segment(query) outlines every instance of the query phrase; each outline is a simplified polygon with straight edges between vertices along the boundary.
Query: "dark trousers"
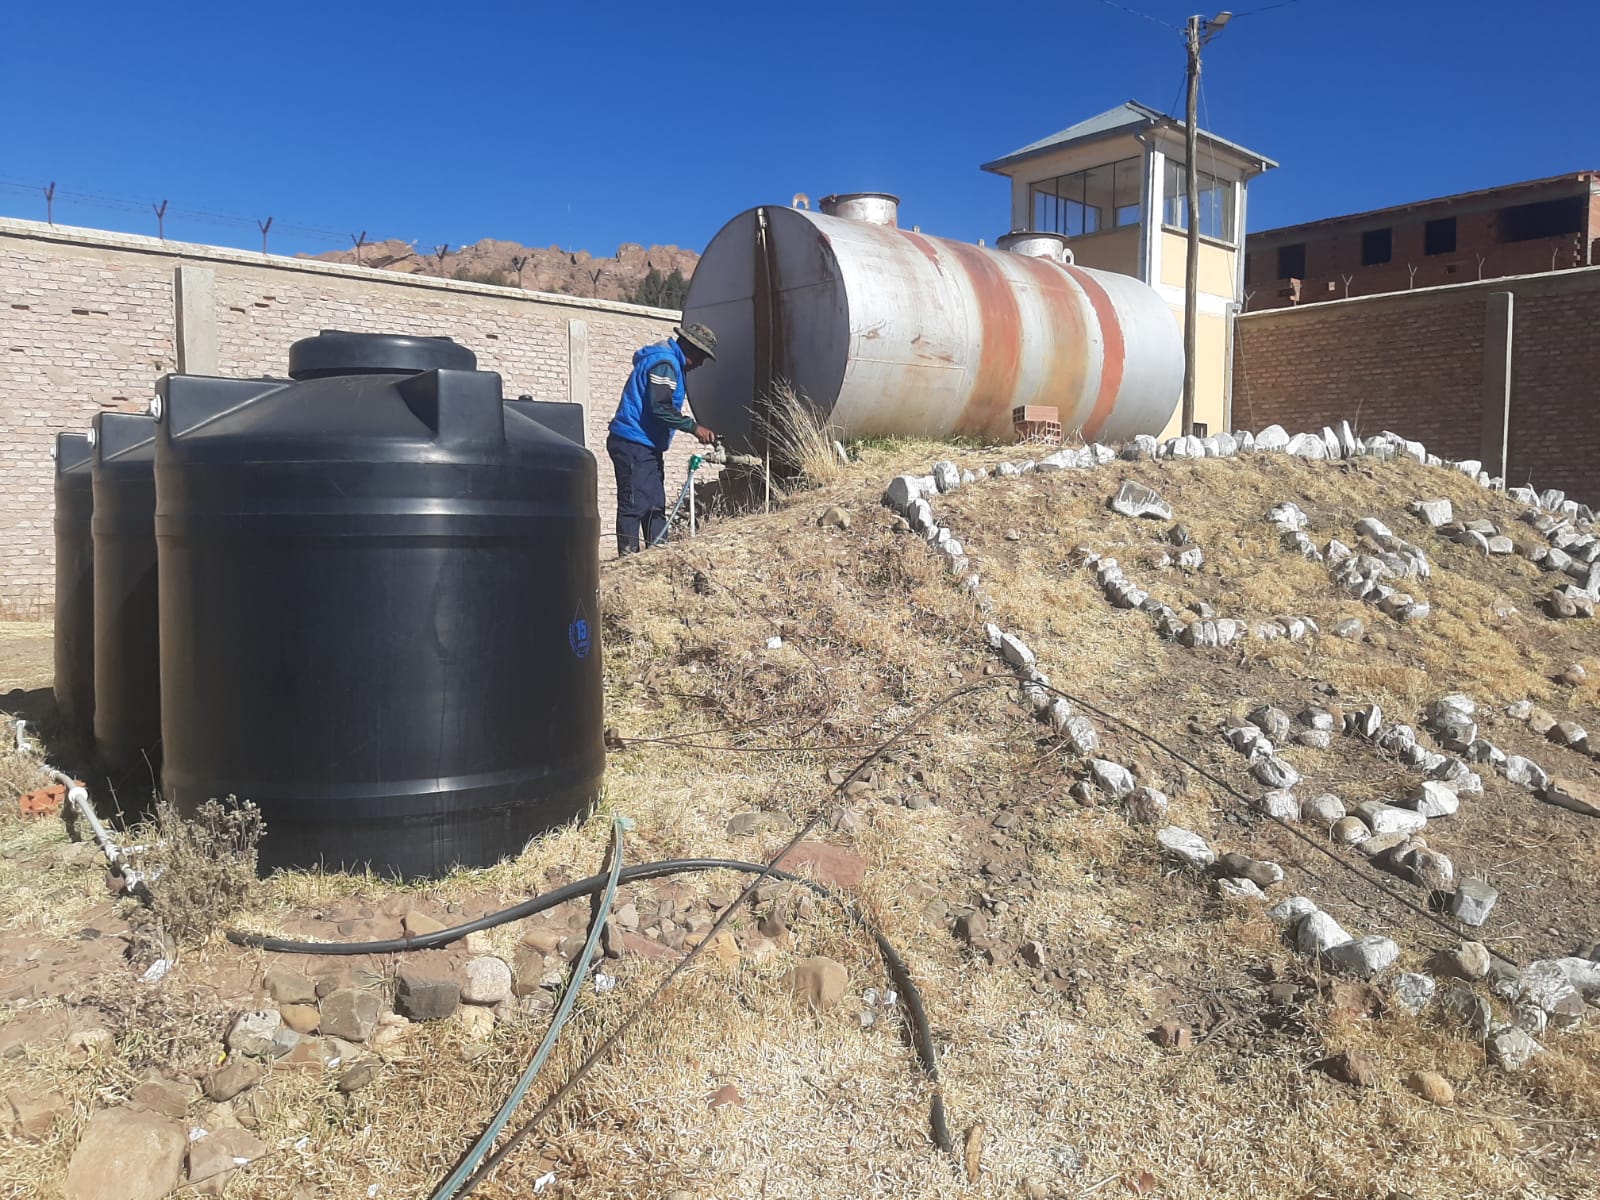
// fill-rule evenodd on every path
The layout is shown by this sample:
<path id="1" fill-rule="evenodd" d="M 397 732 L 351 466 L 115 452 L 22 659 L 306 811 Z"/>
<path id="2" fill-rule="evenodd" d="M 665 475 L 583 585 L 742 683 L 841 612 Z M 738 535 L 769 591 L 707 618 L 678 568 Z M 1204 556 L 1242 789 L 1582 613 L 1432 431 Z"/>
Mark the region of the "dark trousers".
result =
<path id="1" fill-rule="evenodd" d="M 620 438 L 613 434 L 608 437 L 606 445 L 615 470 L 617 504 L 616 531 L 619 556 L 636 553 L 641 549 L 641 531 L 645 547 L 651 545 L 666 527 L 666 510 L 663 454 L 652 447 Z"/>

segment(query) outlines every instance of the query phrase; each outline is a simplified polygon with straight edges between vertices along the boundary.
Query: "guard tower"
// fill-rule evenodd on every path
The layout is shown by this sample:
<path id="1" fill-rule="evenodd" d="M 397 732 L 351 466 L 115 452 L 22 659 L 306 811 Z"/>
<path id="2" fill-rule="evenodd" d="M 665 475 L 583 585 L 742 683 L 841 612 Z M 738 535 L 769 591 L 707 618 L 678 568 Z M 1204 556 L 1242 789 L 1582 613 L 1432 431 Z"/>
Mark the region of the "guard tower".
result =
<path id="1" fill-rule="evenodd" d="M 1188 209 L 1185 179 L 1185 123 L 1133 100 L 989 162 L 981 168 L 1012 180 L 1010 228 L 1064 234 L 1079 265 L 1132 275 L 1154 288 L 1183 320 Z M 1203 130 L 1197 130 L 1198 206 L 1196 215 L 1199 233 L 1195 431 L 1203 435 L 1232 427 L 1232 334 L 1243 291 L 1247 183 L 1277 165 L 1273 160 Z M 1181 417 L 1175 413 L 1163 437 L 1180 434 Z"/>

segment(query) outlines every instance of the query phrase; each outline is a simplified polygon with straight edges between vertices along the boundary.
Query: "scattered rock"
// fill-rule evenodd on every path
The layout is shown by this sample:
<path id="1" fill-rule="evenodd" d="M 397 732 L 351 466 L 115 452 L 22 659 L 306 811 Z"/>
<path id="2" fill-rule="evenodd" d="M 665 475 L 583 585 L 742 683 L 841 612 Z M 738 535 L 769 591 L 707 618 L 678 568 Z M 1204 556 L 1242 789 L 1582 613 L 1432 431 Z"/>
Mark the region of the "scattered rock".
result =
<path id="1" fill-rule="evenodd" d="M 1240 899 L 1248 899 L 1260 902 L 1267 899 L 1259 886 L 1249 879 L 1240 877 L 1225 877 L 1218 880 L 1218 890 L 1225 897 Z"/>
<path id="2" fill-rule="evenodd" d="M 324 1035 L 341 1038 L 354 1042 L 364 1042 L 371 1036 L 383 1011 L 382 1003 L 377 993 L 367 989 L 341 988 L 329 994 L 321 1003 L 319 1028 Z"/>
<path id="3" fill-rule="evenodd" d="M 188 1141 L 182 1125 L 145 1111 L 127 1108 L 102 1109 L 91 1118 L 68 1164 L 65 1188 L 66 1200 L 161 1200 L 178 1185 Z"/>
<path id="4" fill-rule="evenodd" d="M 1297 822 L 1301 815 L 1300 802 L 1291 791 L 1280 789 L 1276 789 L 1266 793 L 1256 801 L 1256 808 L 1265 815 L 1276 820 L 1288 822 Z"/>
<path id="5" fill-rule="evenodd" d="M 1411 511 L 1431 527 L 1436 529 L 1451 522 L 1454 518 L 1451 502 L 1446 498 L 1427 501 L 1415 501 L 1409 506 Z"/>
<path id="6" fill-rule="evenodd" d="M 1282 924 L 1292 925 L 1318 911 L 1314 902 L 1304 896 L 1292 896 L 1267 909 L 1267 916 Z"/>
<path id="7" fill-rule="evenodd" d="M 1367 935 L 1332 947 L 1327 952 L 1327 957 L 1334 966 L 1362 978 L 1370 978 L 1381 973 L 1396 962 L 1399 956 L 1399 948 L 1391 939 L 1377 935 Z"/>
<path id="8" fill-rule="evenodd" d="M 1215 863 L 1216 855 L 1202 838 L 1190 831 L 1174 826 L 1166 826 L 1156 832 L 1157 842 L 1170 854 L 1194 869 L 1204 869 Z"/>
<path id="9" fill-rule="evenodd" d="M 1374 834 L 1393 833 L 1410 833 L 1424 829 L 1428 819 L 1420 813 L 1374 801 L 1366 801 L 1357 806 L 1356 813 L 1368 826 Z"/>
<path id="10" fill-rule="evenodd" d="M 1318 910 L 1310 914 L 1301 921 L 1296 931 L 1296 946 L 1303 955 L 1320 955 L 1352 940 L 1349 934 L 1326 912 Z"/>
<path id="11" fill-rule="evenodd" d="M 222 1128 L 189 1143 L 187 1180 L 191 1187 L 201 1184 L 210 1185 L 197 1189 L 205 1193 L 219 1194 L 237 1169 L 265 1155 L 269 1148 L 266 1143 L 247 1130 L 240 1128 Z"/>
<path id="12" fill-rule="evenodd" d="M 1550 776 L 1537 764 L 1524 757 L 1516 755 L 1507 755 L 1503 770 L 1508 781 L 1529 790 L 1542 791 L 1550 784 Z"/>
<path id="13" fill-rule="evenodd" d="M 1275 756 L 1259 759 L 1251 766 L 1251 772 L 1258 782 L 1267 787 L 1275 789 L 1290 789 L 1300 782 L 1300 775 L 1289 763 Z"/>
<path id="14" fill-rule="evenodd" d="M 1430 1103 L 1447 1107 L 1453 1104 L 1454 1098 L 1453 1086 L 1441 1075 L 1431 1071 L 1415 1071 L 1408 1077 L 1407 1085 L 1411 1091 Z"/>
<path id="15" fill-rule="evenodd" d="M 478 1046 L 492 1038 L 495 1024 L 494 1011 L 487 1006 L 473 1005 L 463 1005 L 456 1010 L 455 1020 L 462 1027 L 464 1037 L 469 1046 L 469 1061 L 474 1054 L 470 1047 Z M 557 985 L 559 985 L 560 973 L 556 971 Z"/>
<path id="16" fill-rule="evenodd" d="M 1447 784 L 1440 781 L 1424 781 L 1408 798 L 1406 806 L 1426 818 L 1431 819 L 1452 815 L 1458 811 L 1460 802 L 1457 792 Z"/>
<path id="17" fill-rule="evenodd" d="M 1366 823 L 1356 816 L 1346 816 L 1337 820 L 1329 831 L 1336 841 L 1349 845 L 1359 844 L 1369 839 L 1370 831 Z"/>
<path id="18" fill-rule="evenodd" d="M 396 982 L 396 1011 L 413 1021 L 443 1020 L 451 1016 L 457 1009 L 461 1000 L 461 987 L 454 979 L 427 975 L 413 969 L 401 969 Z"/>
<path id="19" fill-rule="evenodd" d="M 276 1010 L 268 1009 L 237 1014 L 225 1038 L 225 1043 L 231 1053 L 259 1058 L 270 1056 L 273 1048 L 273 1040 L 281 1025 L 281 1014 Z"/>
<path id="20" fill-rule="evenodd" d="M 1334 637 L 1346 640 L 1357 640 L 1365 633 L 1365 623 L 1358 618 L 1345 618 L 1336 622 L 1331 626 L 1330 631 Z"/>
<path id="21" fill-rule="evenodd" d="M 1436 987 L 1435 981 L 1429 976 L 1416 973 L 1403 973 L 1394 980 L 1391 989 L 1391 995 L 1398 1006 L 1414 1015 L 1421 1012 L 1433 997 Z"/>
<path id="22" fill-rule="evenodd" d="M 1148 517 L 1170 521 L 1173 515 L 1171 508 L 1154 490 L 1133 481 L 1124 481 L 1118 491 L 1108 502 L 1112 511 L 1132 517 Z"/>
<path id="23" fill-rule="evenodd" d="M 266 991 L 273 1001 L 279 1004 L 316 1004 L 315 983 L 300 972 L 276 969 L 267 971 L 264 981 Z"/>
<path id="24" fill-rule="evenodd" d="M 320 1022 L 320 1014 L 316 1004 L 290 1003 L 282 1005 L 280 1012 L 284 1027 L 297 1034 L 302 1035 L 316 1032 Z"/>
<path id="25" fill-rule="evenodd" d="M 194 1085 L 189 1082 L 180 1083 L 157 1075 L 146 1079 L 135 1088 L 130 1101 L 133 1106 L 147 1110 L 176 1121 L 182 1121 L 187 1114 L 189 1105 L 195 1094 Z"/>
<path id="26" fill-rule="evenodd" d="M 1490 971 L 1491 957 L 1486 947 L 1481 942 L 1467 941 L 1448 951 L 1442 950 L 1435 955 L 1432 964 L 1436 970 L 1456 978 L 1473 981 L 1485 978 Z"/>
<path id="27" fill-rule="evenodd" d="M 32 1092 L 14 1090 L 7 1093 L 10 1118 L 10 1132 L 15 1136 L 31 1141 L 43 1141 L 50 1135 L 58 1121 L 71 1111 L 71 1105 L 63 1094 L 54 1091 Z"/>
<path id="28" fill-rule="evenodd" d="M 1102 759 L 1092 759 L 1089 765 L 1090 773 L 1095 784 L 1119 800 L 1131 794 L 1137 785 L 1132 773 L 1119 764 Z"/>
<path id="29" fill-rule="evenodd" d="M 1370 1054 L 1360 1050 L 1348 1050 L 1323 1061 L 1319 1065 L 1334 1079 L 1354 1086 L 1373 1087 L 1379 1082 L 1381 1075 L 1377 1062 Z"/>
<path id="30" fill-rule="evenodd" d="M 1536 1055 L 1543 1052 L 1543 1048 L 1523 1030 L 1515 1027 L 1507 1027 L 1489 1037 L 1487 1047 L 1489 1057 L 1504 1069 L 1510 1072 L 1520 1071 Z"/>
<path id="31" fill-rule="evenodd" d="M 1347 815 L 1344 804 L 1336 795 L 1324 793 L 1309 801 L 1303 802 L 1301 806 L 1301 815 L 1305 819 L 1331 828 Z"/>
<path id="32" fill-rule="evenodd" d="M 1485 923 L 1498 898 L 1498 891 L 1486 882 L 1474 879 L 1463 879 L 1452 896 L 1449 905 L 1451 913 L 1465 924 L 1476 927 L 1481 926 Z"/>
<path id="33" fill-rule="evenodd" d="M 851 518 L 845 510 L 835 504 L 823 510 L 816 522 L 821 527 L 829 527 L 847 530 L 851 528 Z"/>
<path id="34" fill-rule="evenodd" d="M 1269 738 L 1276 742 L 1281 742 L 1289 736 L 1293 723 L 1287 712 L 1275 706 L 1263 705 L 1252 710 L 1246 719 Z"/>
<path id="35" fill-rule="evenodd" d="M 258 1062 L 245 1058 L 230 1058 L 227 1062 L 207 1074 L 202 1081 L 202 1089 L 208 1098 L 216 1102 L 227 1102 L 260 1082 L 265 1075 L 265 1068 Z"/>
<path id="36" fill-rule="evenodd" d="M 381 1073 L 381 1065 L 377 1060 L 369 1058 L 345 1068 L 340 1075 L 337 1084 L 337 1089 L 340 1093 L 348 1095 L 367 1087 L 378 1079 Z"/>
<path id="37" fill-rule="evenodd" d="M 832 1008 L 842 1000 L 848 984 L 848 973 L 843 965 L 828 957 L 811 956 L 798 963 L 788 975 L 788 984 L 794 995 L 817 1012 Z"/>
<path id="38" fill-rule="evenodd" d="M 1442 993 L 1441 1002 L 1443 1009 L 1467 1028 L 1479 1040 L 1487 1037 L 1493 1017 L 1492 1009 L 1487 999 L 1478 995 L 1464 983 L 1454 983 Z"/>

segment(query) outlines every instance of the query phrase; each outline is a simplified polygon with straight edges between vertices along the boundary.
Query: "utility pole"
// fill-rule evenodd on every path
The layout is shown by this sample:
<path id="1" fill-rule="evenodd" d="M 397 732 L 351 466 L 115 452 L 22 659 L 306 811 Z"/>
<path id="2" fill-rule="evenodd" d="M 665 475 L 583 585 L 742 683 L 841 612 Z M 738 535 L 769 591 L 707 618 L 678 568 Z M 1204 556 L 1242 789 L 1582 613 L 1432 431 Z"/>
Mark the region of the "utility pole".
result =
<path id="1" fill-rule="evenodd" d="M 1232 13 L 1225 11 L 1209 20 L 1197 15 L 1189 17 L 1186 28 L 1187 64 L 1186 80 L 1185 163 L 1187 218 L 1184 341 L 1185 367 L 1183 388 L 1181 437 L 1193 433 L 1195 411 L 1199 235 L 1199 210 L 1197 156 L 1198 89 L 1201 66 L 1201 50 L 1231 19 Z"/>

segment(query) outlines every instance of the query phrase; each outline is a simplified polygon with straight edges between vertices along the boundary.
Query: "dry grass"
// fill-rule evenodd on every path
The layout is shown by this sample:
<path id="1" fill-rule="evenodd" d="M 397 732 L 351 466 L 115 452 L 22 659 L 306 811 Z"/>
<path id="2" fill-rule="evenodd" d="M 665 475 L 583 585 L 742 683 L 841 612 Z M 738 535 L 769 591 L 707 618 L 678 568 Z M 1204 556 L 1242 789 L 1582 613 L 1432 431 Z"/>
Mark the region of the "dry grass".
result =
<path id="1" fill-rule="evenodd" d="M 833 443 L 842 435 L 818 411 L 802 391 L 786 380 L 779 380 L 754 408 L 753 441 L 770 456 L 773 471 L 788 484 L 790 490 L 822 487 L 838 481 L 844 472 Z"/>
<path id="2" fill-rule="evenodd" d="M 374 931 L 414 904 L 464 918 L 600 868 L 611 812 L 630 816 L 629 861 L 693 854 L 760 859 L 788 835 L 730 836 L 729 817 L 759 807 L 801 822 L 824 810 L 828 837 L 868 863 L 859 904 L 903 952 L 929 1003 L 955 1132 L 984 1125 L 976 1184 L 926 1142 L 926 1095 L 894 1017 L 862 1028 L 863 990 L 886 985 L 873 946 L 823 905 L 781 898 L 793 941 L 768 957 L 703 963 L 679 983 L 480 1195 L 525 1196 L 548 1170 L 557 1197 L 979 1196 L 1016 1198 L 1027 1178 L 1057 1197 L 1125 1195 L 1147 1173 L 1157 1197 L 1305 1197 L 1594 1197 L 1600 1032 L 1552 1036 L 1537 1067 L 1513 1076 L 1486 1065 L 1482 1050 L 1433 1018 L 1344 1016 L 1319 994 L 1315 968 L 1290 952 L 1260 911 L 1227 905 L 1151 851 L 1150 836 L 1112 809 L 1076 807 L 1065 794 L 1076 774 L 1003 686 L 972 692 L 919 719 L 938 696 L 990 678 L 979 611 L 919 541 L 894 531 L 877 498 L 886 477 L 953 455 L 949 445 L 880 445 L 780 511 L 724 523 L 701 538 L 607 566 L 602 583 L 608 719 L 627 746 L 611 754 L 601 812 L 493 869 L 400 888 L 376 878 L 289 874 L 264 882 L 241 921 L 259 929 L 325 935 L 345 916 Z M 1215 729 L 1259 700 L 1375 699 L 1404 720 L 1433 695 L 1460 687 L 1496 702 L 1531 695 L 1595 727 L 1595 691 L 1558 689 L 1548 676 L 1573 658 L 1595 659 L 1594 632 L 1532 614 L 1537 581 L 1516 564 L 1482 562 L 1434 544 L 1401 511 L 1412 495 L 1441 495 L 1502 520 L 1501 502 L 1443 474 L 1391 463 L 1359 471 L 1265 459 L 1197 464 L 1132 464 L 962 488 L 937 505 L 977 563 L 1004 625 L 1025 635 L 1057 683 L 1137 722 L 1227 779 L 1243 775 Z M 533 1013 L 501 1024 L 484 1052 L 452 1025 L 414 1028 L 386 1054 L 383 1082 L 345 1103 L 322 1075 L 275 1074 L 252 1107 L 271 1152 L 228 1195 L 411 1195 L 426 1192 L 499 1102 L 543 1029 Z M 194 1066 L 272 960 L 212 941 L 185 957 L 148 1021 L 120 1018 L 116 1061 L 91 1068 L 47 1056 L 0 1061 L 0 1086 L 68 1087 L 75 1120 L 42 1148 L 0 1143 L 0 1193 L 57 1181 L 78 1125 L 160 1055 Z M 1439 829 L 1459 862 L 1537 883 L 1522 894 L 1509 881 L 1490 931 L 1531 956 L 1585 933 L 1598 863 L 1591 832 L 1490 780 L 1489 793 Z M 1173 819 L 1230 848 L 1282 861 L 1296 890 L 1315 897 L 1355 930 L 1395 935 L 1412 970 L 1445 938 L 1283 831 L 1242 818 L 1228 793 L 1101 721 L 1110 755 L 1170 793 Z M 1282 552 L 1261 514 L 1285 498 L 1311 513 L 1315 536 L 1345 538 L 1366 504 L 1445 568 L 1418 590 L 1435 604 L 1433 621 L 1405 629 L 1336 593 L 1323 567 Z M 1160 641 L 1144 615 L 1112 611 L 1070 551 L 1085 542 L 1114 555 L 1173 604 L 1206 599 L 1231 616 L 1360 616 L 1381 639 L 1197 653 Z M 608 964 L 621 986 L 584 999 L 530 1109 L 654 986 L 664 968 L 630 959 Z M 1104 500 L 1123 476 L 1161 489 L 1208 557 L 1195 577 L 1143 568 L 1163 527 L 1108 515 Z M 1394 764 L 1343 740 L 1328 752 L 1291 751 L 1308 777 L 1356 800 L 1396 786 Z M 820 1016 L 796 1007 L 782 980 L 796 958 L 832 954 L 850 970 L 848 1003 Z M 990 907 L 999 965 L 975 959 L 927 909 L 931 900 Z M 908 725 L 865 793 L 832 800 L 828 777 Z M 1379 1086 L 1362 1091 L 1332 1082 L 1313 1064 L 1342 1049 L 1367 1049 L 1382 1066 Z M 1458 1089 L 1455 1110 L 1431 1109 L 1402 1086 L 1408 1072 L 1439 1069 Z M 1146 1035 L 1166 1017 L 1190 1023 L 1201 1043 L 1187 1054 L 1161 1050 Z M 698 874 L 673 885 L 685 905 L 731 896 L 734 880 Z M 310 961 L 311 974 L 394 968 L 392 961 Z M 1037 940 L 1060 987 L 1010 953 Z M 814 517 L 830 503 L 851 513 L 850 530 L 816 528 Z M 734 1083 L 745 1103 L 711 1109 L 711 1093 Z M 1525 615 L 1496 618 L 1492 600 L 1510 593 Z M 505 927 L 491 946 L 512 955 L 522 929 Z M 958 452 L 964 466 L 993 465 L 1000 453 Z M 1268 997 L 1273 982 L 1297 989 L 1289 1004 Z M 1005 837 L 991 823 L 1002 811 L 1019 822 Z M 0 907 L 20 881 L 0 875 Z M 129 990 L 120 976 L 90 990 Z"/>

